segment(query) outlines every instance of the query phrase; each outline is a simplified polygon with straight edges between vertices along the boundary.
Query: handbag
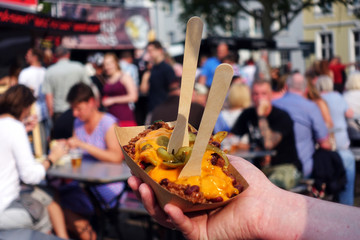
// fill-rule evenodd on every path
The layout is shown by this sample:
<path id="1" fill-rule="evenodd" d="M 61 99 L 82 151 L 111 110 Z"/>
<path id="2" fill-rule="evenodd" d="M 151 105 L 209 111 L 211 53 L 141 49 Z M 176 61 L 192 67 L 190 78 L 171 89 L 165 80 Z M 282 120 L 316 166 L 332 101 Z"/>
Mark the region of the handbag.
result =
<path id="1" fill-rule="evenodd" d="M 41 202 L 40 202 L 34 198 L 28 193 L 22 193 L 22 194 L 10 204 L 8 208 L 22 208 L 26 209 L 30 216 L 31 216 L 33 223 L 37 223 L 40 220 L 43 215 L 44 211 L 44 207 Z"/>

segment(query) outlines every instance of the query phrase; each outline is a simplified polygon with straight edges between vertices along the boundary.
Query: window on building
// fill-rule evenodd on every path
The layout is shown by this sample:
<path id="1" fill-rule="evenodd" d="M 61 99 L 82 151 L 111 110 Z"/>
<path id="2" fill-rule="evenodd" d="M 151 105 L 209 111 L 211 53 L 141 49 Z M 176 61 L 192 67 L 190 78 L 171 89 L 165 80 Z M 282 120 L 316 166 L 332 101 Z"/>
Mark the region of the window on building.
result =
<path id="1" fill-rule="evenodd" d="M 360 30 L 352 32 L 354 33 L 354 43 L 355 60 L 356 62 L 360 62 Z"/>
<path id="2" fill-rule="evenodd" d="M 353 0 L 352 4 L 350 4 L 346 5 L 348 6 L 348 10 L 353 13 L 356 17 L 360 18 L 360 0 Z"/>
<path id="3" fill-rule="evenodd" d="M 333 13 L 332 3 L 331 2 L 327 2 L 321 3 L 318 0 L 318 5 L 314 6 L 314 9 L 315 15 L 328 15 Z"/>
<path id="4" fill-rule="evenodd" d="M 173 2 L 168 2 L 170 3 L 164 2 L 163 5 L 163 11 L 168 15 L 172 15 L 173 13 Z"/>
<path id="5" fill-rule="evenodd" d="M 169 31 L 171 32 L 168 32 L 168 36 L 169 36 L 170 43 L 174 43 L 175 41 L 175 35 L 173 31 Z"/>
<path id="6" fill-rule="evenodd" d="M 333 55 L 333 37 L 331 33 L 322 33 L 321 35 L 320 33 L 321 45 L 321 55 L 322 59 L 330 59 Z"/>
<path id="7" fill-rule="evenodd" d="M 280 53 L 281 65 L 287 65 L 290 61 L 290 51 L 288 50 L 281 50 Z"/>
<path id="8" fill-rule="evenodd" d="M 255 33 L 258 35 L 262 33 L 261 18 L 262 13 L 262 9 L 258 9 L 254 10 L 254 11 L 257 16 L 255 19 L 254 17 Z"/>

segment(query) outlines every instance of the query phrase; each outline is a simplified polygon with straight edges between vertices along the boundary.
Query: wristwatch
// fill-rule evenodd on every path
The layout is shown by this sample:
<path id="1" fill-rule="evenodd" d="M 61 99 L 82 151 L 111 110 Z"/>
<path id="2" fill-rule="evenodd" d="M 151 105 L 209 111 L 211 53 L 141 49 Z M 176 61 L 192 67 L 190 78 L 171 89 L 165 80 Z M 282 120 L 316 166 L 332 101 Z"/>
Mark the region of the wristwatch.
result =
<path id="1" fill-rule="evenodd" d="M 50 169 L 53 165 L 53 162 L 48 158 L 47 157 L 45 161 L 48 161 L 50 165 L 49 167 Z"/>

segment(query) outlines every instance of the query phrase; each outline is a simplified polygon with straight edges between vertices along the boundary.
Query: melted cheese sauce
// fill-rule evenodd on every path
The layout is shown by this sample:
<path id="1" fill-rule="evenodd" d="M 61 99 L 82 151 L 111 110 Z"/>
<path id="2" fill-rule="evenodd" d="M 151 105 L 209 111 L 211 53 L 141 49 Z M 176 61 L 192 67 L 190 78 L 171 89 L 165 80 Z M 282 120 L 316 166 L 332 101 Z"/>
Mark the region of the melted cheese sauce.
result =
<path id="1" fill-rule="evenodd" d="M 204 194 L 205 198 L 210 199 L 220 197 L 225 201 L 235 194 L 239 193 L 238 189 L 234 188 L 232 184 L 232 179 L 223 172 L 221 167 L 215 166 L 211 164 L 211 160 L 213 151 L 206 150 L 202 160 L 202 169 L 201 176 L 195 176 L 177 179 L 182 169 L 182 167 L 174 169 L 168 169 L 161 164 L 162 160 L 157 154 L 156 150 L 160 147 L 156 142 L 157 137 L 162 136 L 166 136 L 170 138 L 172 130 L 161 128 L 150 132 L 144 137 L 138 140 L 135 145 L 135 161 L 139 163 L 143 161 L 157 166 L 147 173 L 157 182 L 159 182 L 166 177 L 169 181 L 184 185 L 196 185 L 200 187 L 200 191 Z M 151 145 L 152 147 L 142 151 L 141 150 L 147 144 Z"/>

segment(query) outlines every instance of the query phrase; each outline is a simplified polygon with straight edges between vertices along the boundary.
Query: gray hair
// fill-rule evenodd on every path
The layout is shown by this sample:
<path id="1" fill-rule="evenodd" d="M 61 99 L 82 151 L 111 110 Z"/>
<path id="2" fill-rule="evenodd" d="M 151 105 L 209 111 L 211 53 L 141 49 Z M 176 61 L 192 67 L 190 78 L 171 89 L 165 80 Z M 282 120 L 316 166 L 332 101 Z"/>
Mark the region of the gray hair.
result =
<path id="1" fill-rule="evenodd" d="M 359 90 L 360 88 L 360 72 L 355 72 L 351 74 L 348 78 L 345 85 L 345 89 L 348 90 Z"/>
<path id="2" fill-rule="evenodd" d="M 55 53 L 56 57 L 60 58 L 61 57 L 65 56 L 65 55 L 70 53 L 70 50 L 66 48 L 65 47 L 60 45 L 60 46 L 57 47 L 55 51 Z"/>
<path id="3" fill-rule="evenodd" d="M 305 79 L 303 75 L 299 73 L 295 73 L 290 75 L 289 75 L 286 81 L 286 85 L 287 84 L 289 90 L 293 90 L 303 92 L 306 90 L 307 84 Z"/>
<path id="4" fill-rule="evenodd" d="M 318 77 L 316 84 L 316 88 L 321 92 L 328 92 L 333 91 L 334 85 L 333 81 L 331 77 L 326 75 L 322 75 Z"/>

